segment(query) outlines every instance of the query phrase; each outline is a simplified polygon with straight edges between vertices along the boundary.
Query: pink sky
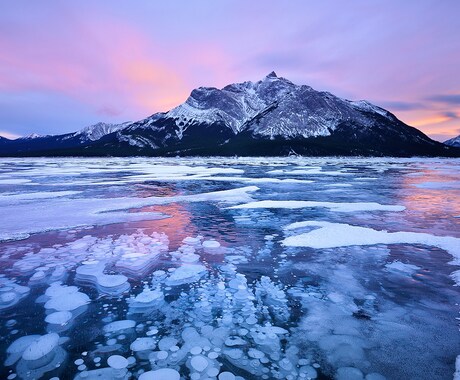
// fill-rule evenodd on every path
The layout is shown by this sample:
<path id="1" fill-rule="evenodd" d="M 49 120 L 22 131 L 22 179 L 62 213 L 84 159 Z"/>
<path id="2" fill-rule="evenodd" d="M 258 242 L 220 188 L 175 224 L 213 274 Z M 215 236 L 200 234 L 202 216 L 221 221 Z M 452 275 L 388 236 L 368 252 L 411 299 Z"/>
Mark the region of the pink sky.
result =
<path id="1" fill-rule="evenodd" d="M 18 0 L 4 3 L 0 15 L 0 136 L 13 137 L 32 133 L 47 134 L 68 133 L 99 121 L 116 122 L 139 119 L 159 111 L 165 111 L 184 101 L 193 88 L 200 86 L 224 87 L 228 83 L 260 79 L 272 70 L 296 83 L 305 84 L 350 99 L 366 99 L 393 112 L 403 121 L 420 129 L 435 139 L 442 140 L 460 134 L 460 4 L 458 0 L 433 1 L 325 1 L 321 2 L 293 1 L 282 3 L 273 0 L 259 1 L 222 0 L 213 2 L 202 0 L 188 2 L 173 0 L 165 4 L 149 1 L 58 1 L 34 2 Z"/>

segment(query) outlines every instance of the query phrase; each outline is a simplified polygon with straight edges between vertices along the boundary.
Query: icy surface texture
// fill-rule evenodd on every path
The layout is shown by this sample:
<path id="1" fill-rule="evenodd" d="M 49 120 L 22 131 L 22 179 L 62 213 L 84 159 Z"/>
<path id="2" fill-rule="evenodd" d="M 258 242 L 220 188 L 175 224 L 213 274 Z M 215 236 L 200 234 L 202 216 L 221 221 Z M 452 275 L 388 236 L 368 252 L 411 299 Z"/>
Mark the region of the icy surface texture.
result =
<path id="1" fill-rule="evenodd" d="M 99 159 L 64 159 L 0 160 L 0 331 L 1 379 L 36 379 L 247 380 L 266 379 L 459 379 L 460 343 L 458 328 L 460 269 L 460 188 L 460 160 L 281 158 Z"/>

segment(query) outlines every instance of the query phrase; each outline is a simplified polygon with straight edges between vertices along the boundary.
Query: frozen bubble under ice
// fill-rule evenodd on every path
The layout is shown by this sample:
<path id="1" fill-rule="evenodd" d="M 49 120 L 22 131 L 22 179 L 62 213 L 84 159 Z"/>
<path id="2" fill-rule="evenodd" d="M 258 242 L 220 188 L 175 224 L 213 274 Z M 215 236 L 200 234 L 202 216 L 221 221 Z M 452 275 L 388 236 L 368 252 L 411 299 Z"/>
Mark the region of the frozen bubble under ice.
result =
<path id="1" fill-rule="evenodd" d="M 64 325 L 69 322 L 72 318 L 72 313 L 68 311 L 60 311 L 49 314 L 45 319 L 45 321 L 50 324 L 59 325 Z"/>
<path id="2" fill-rule="evenodd" d="M 163 368 L 161 369 L 145 372 L 139 376 L 139 380 L 179 380 L 180 376 L 179 372 L 173 369 L 167 368 Z"/>
<path id="3" fill-rule="evenodd" d="M 337 370 L 337 372 L 335 378 L 337 380 L 364 380 L 364 378 L 363 374 L 359 369 L 352 367 L 342 367 Z"/>
<path id="4" fill-rule="evenodd" d="M 168 351 L 169 349 L 177 344 L 177 339 L 170 337 L 165 337 L 160 340 L 158 344 L 159 349 L 163 351 Z"/>
<path id="5" fill-rule="evenodd" d="M 132 320 L 118 320 L 120 321 L 115 321 L 108 324 L 104 326 L 104 332 L 109 333 L 113 333 L 124 330 L 132 328 L 134 328 L 136 324 L 136 322 Z"/>
<path id="6" fill-rule="evenodd" d="M 24 360 L 31 361 L 35 361 L 40 359 L 52 352 L 59 344 L 59 335 L 55 333 L 51 333 L 42 336 L 30 344 L 24 351 L 22 357 Z"/>
<path id="7" fill-rule="evenodd" d="M 45 309 L 52 309 L 58 311 L 72 311 L 91 302 L 90 301 L 89 297 L 85 294 L 77 291 L 73 293 L 69 294 L 62 294 L 58 296 L 53 297 L 45 303 Z"/>
<path id="8" fill-rule="evenodd" d="M 230 372 L 226 371 L 227 372 L 222 372 L 218 377 L 219 380 L 235 380 L 235 375 Z"/>
<path id="9" fill-rule="evenodd" d="M 112 368 L 115 369 L 123 369 L 127 367 L 129 363 L 128 360 L 124 357 L 120 355 L 111 355 L 107 360 L 108 365 Z"/>
<path id="10" fill-rule="evenodd" d="M 151 350 L 155 349 L 156 343 L 154 339 L 152 338 L 144 337 L 140 337 L 142 338 L 138 338 L 133 342 L 131 343 L 130 348 L 131 350 L 136 352 L 139 351 Z"/>
<path id="11" fill-rule="evenodd" d="M 208 366 L 208 361 L 205 357 L 201 355 L 198 355 L 193 357 L 192 358 L 190 362 L 190 363 L 193 369 L 199 372 L 201 372 L 205 370 Z"/>
<path id="12" fill-rule="evenodd" d="M 207 240 L 203 242 L 202 245 L 205 248 L 212 249 L 219 248 L 221 245 L 218 241 L 214 240 Z"/>

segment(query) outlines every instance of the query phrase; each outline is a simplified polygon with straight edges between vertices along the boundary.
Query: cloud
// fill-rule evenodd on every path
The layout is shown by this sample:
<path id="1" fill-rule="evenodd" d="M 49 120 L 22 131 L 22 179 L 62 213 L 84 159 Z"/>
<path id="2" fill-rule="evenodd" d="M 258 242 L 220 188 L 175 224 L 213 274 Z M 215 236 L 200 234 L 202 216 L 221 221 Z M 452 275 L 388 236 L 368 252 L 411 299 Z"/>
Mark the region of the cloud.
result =
<path id="1" fill-rule="evenodd" d="M 456 112 L 448 111 L 443 113 L 444 116 L 450 119 L 456 119 L 460 118 L 460 117 Z"/>
<path id="2" fill-rule="evenodd" d="M 21 137 L 20 135 L 3 130 L 0 130 L 0 137 L 4 137 L 8 139 L 15 139 Z"/>
<path id="3" fill-rule="evenodd" d="M 438 94 L 440 95 L 435 95 L 427 98 L 427 100 L 440 103 L 444 103 L 450 105 L 460 105 L 460 94 Z"/>
<path id="4" fill-rule="evenodd" d="M 430 127 L 430 120 L 434 121 L 433 129 L 440 128 L 439 120 L 446 120 L 452 130 L 458 126 L 451 110 L 458 115 L 460 78 L 457 74 L 460 55 L 460 39 L 451 38 L 458 30 L 458 13 L 460 2 L 438 2 L 434 8 L 431 1 L 423 1 L 416 7 L 406 2 L 379 2 L 359 1 L 351 6 L 339 0 L 327 2 L 291 1 L 279 8 L 274 1 L 255 0 L 250 2 L 240 0 L 212 2 L 201 0 L 190 2 L 154 2 L 140 0 L 134 7 L 126 2 L 89 2 L 83 6 L 76 2 L 30 3 L 26 13 L 21 2 L 6 2 L 0 13 L 0 95 L 14 100 L 19 93 L 24 95 L 0 110 L 0 119 L 10 116 L 4 127 L 22 134 L 68 132 L 97 121 L 119 122 L 139 119 L 158 111 L 165 111 L 184 101 L 193 88 L 200 86 L 222 87 L 228 83 L 260 79 L 272 70 L 297 84 L 307 84 L 348 99 L 368 99 L 394 112 L 404 121 L 417 120 L 426 133 Z M 331 18 L 331 7 L 337 11 Z"/>
<path id="5" fill-rule="evenodd" d="M 436 114 L 438 115 L 434 115 L 420 119 L 412 121 L 411 125 L 415 127 L 420 127 L 427 126 L 444 123 L 452 119 L 452 118 L 447 116 L 443 114 Z"/>
<path id="6" fill-rule="evenodd" d="M 444 142 L 454 137 L 456 137 L 450 134 L 442 134 L 434 133 L 430 135 L 431 138 L 438 141 L 443 142 Z"/>
<path id="7" fill-rule="evenodd" d="M 394 101 L 382 101 L 378 102 L 378 105 L 391 110 L 400 111 L 420 110 L 426 108 L 426 105 L 422 103 L 418 102 L 395 101 Z"/>

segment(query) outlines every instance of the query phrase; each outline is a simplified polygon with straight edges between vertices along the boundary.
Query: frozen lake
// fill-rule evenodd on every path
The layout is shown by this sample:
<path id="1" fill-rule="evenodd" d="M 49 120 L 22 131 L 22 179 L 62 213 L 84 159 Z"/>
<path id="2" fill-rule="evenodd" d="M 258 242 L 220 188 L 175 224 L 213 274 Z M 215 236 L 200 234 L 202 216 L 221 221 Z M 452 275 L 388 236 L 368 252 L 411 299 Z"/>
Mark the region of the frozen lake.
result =
<path id="1" fill-rule="evenodd" d="M 0 159 L 0 379 L 221 379 L 337 379 L 341 380 L 418 379 L 454 379 L 456 357 L 460 354 L 459 312 L 460 256 L 460 159 L 405 159 L 293 158 L 112 158 Z"/>

